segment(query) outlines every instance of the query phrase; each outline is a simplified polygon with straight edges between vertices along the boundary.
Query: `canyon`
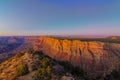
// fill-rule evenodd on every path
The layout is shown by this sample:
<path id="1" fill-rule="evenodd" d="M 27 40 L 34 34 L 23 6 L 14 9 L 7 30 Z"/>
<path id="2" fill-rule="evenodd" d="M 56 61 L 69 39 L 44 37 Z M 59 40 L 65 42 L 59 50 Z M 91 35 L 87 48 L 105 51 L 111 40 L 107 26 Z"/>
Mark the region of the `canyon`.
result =
<path id="1" fill-rule="evenodd" d="M 99 41 L 86 41 L 74 40 L 66 39 L 62 39 L 47 37 L 40 37 L 38 41 L 35 43 L 34 44 L 34 49 L 39 51 L 39 50 L 43 51 L 43 53 L 53 58 L 54 59 L 63 61 L 67 61 L 71 62 L 74 66 L 77 66 L 82 68 L 91 76 L 105 76 L 105 75 L 110 73 L 111 72 L 115 69 L 119 69 L 120 67 L 120 44 L 118 43 L 101 42 Z"/>
<path id="2" fill-rule="evenodd" d="M 33 48 L 33 42 L 34 42 L 39 38 L 32 36 L 33 37 L 23 36 L 4 36 L 0 37 L 0 62 L 2 62 L 7 59 L 11 57 L 20 52 L 24 52 L 28 50 Z"/>
<path id="3" fill-rule="evenodd" d="M 75 38 L 62 37 L 44 36 L 26 36 L 22 37 L 0 37 L 0 79 L 2 80 L 6 80 L 9 75 L 10 80 L 17 77 L 15 77 L 16 71 L 15 73 L 16 67 L 12 65 L 20 66 L 18 65 L 21 64 L 22 61 L 28 67 L 29 71 L 27 75 L 23 75 L 24 79 L 22 77 L 18 77 L 18 78 L 14 80 L 26 80 L 26 78 L 31 78 L 31 80 L 32 80 L 32 75 L 34 75 L 33 73 L 38 69 L 40 65 L 39 62 L 40 61 L 39 58 L 45 58 L 43 57 L 47 56 L 52 60 L 50 66 L 51 64 L 52 69 L 57 66 L 57 72 L 52 72 L 54 75 L 54 77 L 56 73 L 59 73 L 59 71 L 61 68 L 62 67 L 63 72 L 61 72 L 60 73 L 62 73 L 62 76 L 58 75 L 56 75 L 57 77 L 62 78 L 64 75 L 66 78 L 66 74 L 71 74 L 67 77 L 71 78 L 70 77 L 77 79 L 75 80 L 79 80 L 78 77 L 79 77 L 84 80 L 86 78 L 83 76 L 77 76 L 74 74 L 71 73 L 75 72 L 79 68 L 85 72 L 85 76 L 91 80 L 95 79 L 98 80 L 109 80 L 105 78 L 109 78 L 112 80 L 118 80 L 120 79 L 115 79 L 111 73 L 113 73 L 114 70 L 118 72 L 114 74 L 119 76 L 120 72 L 120 39 L 117 37 L 111 36 L 113 37 L 101 38 L 97 38 L 93 39 L 91 38 L 87 39 Z M 70 65 L 71 63 L 74 67 L 70 68 Z M 58 62 L 61 61 L 63 65 L 62 65 Z M 74 70 L 70 72 L 69 72 L 72 68 Z M 68 67 L 70 69 L 66 71 L 66 70 Z M 46 56 L 44 56 L 40 53 L 42 53 Z M 33 50 L 32 52 L 28 50 Z M 65 67 L 67 64 L 67 68 Z M 37 57 L 37 58 L 35 57 L 36 55 Z M 55 64 L 55 65 L 52 64 L 56 63 Z M 32 68 L 33 70 L 33 71 L 31 70 Z M 64 73 L 65 71 L 65 75 Z"/>

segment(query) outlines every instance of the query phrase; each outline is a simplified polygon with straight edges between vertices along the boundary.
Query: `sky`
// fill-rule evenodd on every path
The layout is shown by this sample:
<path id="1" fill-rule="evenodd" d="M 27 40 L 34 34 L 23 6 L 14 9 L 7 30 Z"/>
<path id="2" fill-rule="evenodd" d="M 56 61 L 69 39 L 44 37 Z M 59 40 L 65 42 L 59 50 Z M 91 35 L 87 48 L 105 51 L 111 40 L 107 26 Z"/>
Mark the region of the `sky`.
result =
<path id="1" fill-rule="evenodd" d="M 120 35 L 120 0 L 0 0 L 0 35 Z"/>

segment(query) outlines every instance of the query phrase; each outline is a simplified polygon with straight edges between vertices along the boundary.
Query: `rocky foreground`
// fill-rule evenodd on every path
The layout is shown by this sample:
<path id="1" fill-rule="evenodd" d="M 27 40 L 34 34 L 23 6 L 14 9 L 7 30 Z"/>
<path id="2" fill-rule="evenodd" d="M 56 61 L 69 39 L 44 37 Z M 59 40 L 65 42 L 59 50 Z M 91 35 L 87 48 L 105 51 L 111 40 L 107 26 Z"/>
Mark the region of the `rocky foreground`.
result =
<path id="1" fill-rule="evenodd" d="M 44 55 L 42 51 L 37 51 L 32 50 L 22 53 L 20 53 L 16 54 L 16 55 L 0 64 L 0 80 L 80 80 L 89 79 L 89 78 L 84 70 L 73 66 L 69 62 L 61 61 L 57 61 L 45 55 Z"/>

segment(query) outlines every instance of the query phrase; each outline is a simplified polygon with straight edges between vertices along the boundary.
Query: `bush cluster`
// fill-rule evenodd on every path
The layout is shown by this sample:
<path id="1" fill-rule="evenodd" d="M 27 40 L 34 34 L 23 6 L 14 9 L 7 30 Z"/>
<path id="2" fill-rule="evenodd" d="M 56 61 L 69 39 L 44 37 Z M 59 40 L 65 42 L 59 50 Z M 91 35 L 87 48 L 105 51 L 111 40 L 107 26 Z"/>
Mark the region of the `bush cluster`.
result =
<path id="1" fill-rule="evenodd" d="M 41 63 L 41 67 L 39 67 L 37 71 L 35 73 L 33 77 L 35 80 L 51 80 L 52 72 L 52 70 L 50 66 L 50 59 L 46 57 L 45 57 L 39 62 Z"/>
<path id="2" fill-rule="evenodd" d="M 18 58 L 19 58 L 25 54 L 23 53 L 19 53 L 15 56 Z"/>
<path id="3" fill-rule="evenodd" d="M 20 64 L 16 69 L 16 77 L 22 76 L 28 73 L 29 71 L 27 65 L 23 64 Z"/>
<path id="4" fill-rule="evenodd" d="M 27 52 L 30 54 L 33 54 L 34 52 L 34 50 L 33 49 L 29 49 Z"/>

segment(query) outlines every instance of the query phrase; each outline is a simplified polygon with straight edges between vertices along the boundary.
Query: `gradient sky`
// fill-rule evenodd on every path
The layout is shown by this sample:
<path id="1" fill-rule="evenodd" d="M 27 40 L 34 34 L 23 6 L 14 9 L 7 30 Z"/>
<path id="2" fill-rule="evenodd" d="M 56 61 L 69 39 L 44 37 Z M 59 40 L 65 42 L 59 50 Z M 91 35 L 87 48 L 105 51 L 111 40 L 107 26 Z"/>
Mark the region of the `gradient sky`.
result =
<path id="1" fill-rule="evenodd" d="M 120 0 L 0 0 L 0 35 L 67 35 L 65 34 L 72 35 L 70 34 L 75 35 L 120 35 Z"/>

